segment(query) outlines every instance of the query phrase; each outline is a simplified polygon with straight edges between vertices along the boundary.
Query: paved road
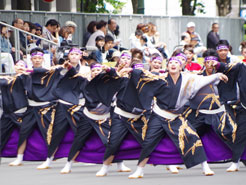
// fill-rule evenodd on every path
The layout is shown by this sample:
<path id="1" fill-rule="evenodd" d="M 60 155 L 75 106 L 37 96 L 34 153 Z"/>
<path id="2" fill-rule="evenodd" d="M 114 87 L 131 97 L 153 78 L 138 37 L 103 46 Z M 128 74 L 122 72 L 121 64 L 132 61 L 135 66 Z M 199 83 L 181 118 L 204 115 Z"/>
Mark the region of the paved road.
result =
<path id="1" fill-rule="evenodd" d="M 145 176 L 141 179 L 129 179 L 127 178 L 130 173 L 120 173 L 116 172 L 116 165 L 111 166 L 108 176 L 104 177 L 95 177 L 95 173 L 99 169 L 101 165 L 91 165 L 89 166 L 82 163 L 74 163 L 71 174 L 63 175 L 59 173 L 66 161 L 65 159 L 60 159 L 54 162 L 52 168 L 47 170 L 37 170 L 34 168 L 42 162 L 24 162 L 24 166 L 14 167 L 9 167 L 8 163 L 14 159 L 2 158 L 0 169 L 0 185 L 49 185 L 113 185 L 139 185 L 137 184 L 146 185 L 190 185 L 194 184 L 199 185 L 237 185 L 246 185 L 246 167 L 241 163 L 241 167 L 239 172 L 231 173 L 224 172 L 229 165 L 229 163 L 225 164 L 211 164 L 211 168 L 215 171 L 216 175 L 207 177 L 202 175 L 200 165 L 188 170 L 181 170 L 179 174 L 175 175 L 169 173 L 164 166 L 155 166 L 147 165 L 145 169 Z M 125 161 L 126 165 L 135 170 L 137 161 Z"/>

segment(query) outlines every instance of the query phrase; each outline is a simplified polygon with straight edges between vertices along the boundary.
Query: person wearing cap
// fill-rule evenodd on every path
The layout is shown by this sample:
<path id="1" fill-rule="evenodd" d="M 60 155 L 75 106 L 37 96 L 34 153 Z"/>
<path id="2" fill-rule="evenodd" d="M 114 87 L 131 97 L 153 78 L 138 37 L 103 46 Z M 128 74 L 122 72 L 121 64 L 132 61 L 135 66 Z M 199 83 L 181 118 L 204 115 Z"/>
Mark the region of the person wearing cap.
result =
<path id="1" fill-rule="evenodd" d="M 192 34 L 190 43 L 194 49 L 194 53 L 199 57 L 201 57 L 203 53 L 203 52 L 207 50 L 207 48 L 201 45 L 200 41 L 198 36 L 194 34 Z"/>
<path id="2" fill-rule="evenodd" d="M 1 61 L 2 66 L 1 67 L 0 65 L 1 69 L 2 67 L 3 66 L 6 73 L 10 73 L 15 71 L 14 68 L 14 61 L 12 56 L 11 53 L 15 51 L 15 48 L 13 48 L 9 40 L 10 34 L 12 34 L 12 31 L 5 26 L 3 25 L 1 25 L 0 28 L 0 32 L 1 56 Z"/>
<path id="3" fill-rule="evenodd" d="M 116 50 L 117 51 L 114 51 L 111 59 L 110 62 L 114 62 L 118 63 L 120 59 L 120 55 L 121 55 L 120 51 Z"/>
<path id="4" fill-rule="evenodd" d="M 75 22 L 71 21 L 66 21 L 65 26 L 69 28 L 70 35 L 69 33 L 67 40 L 72 41 L 73 34 L 74 34 L 77 27 L 77 24 Z"/>
<path id="5" fill-rule="evenodd" d="M 138 80 L 134 84 L 137 89 L 139 99 L 145 110 L 147 110 L 151 108 L 152 101 L 155 96 L 155 101 L 153 107 L 148 123 L 147 131 L 142 146 L 137 169 L 133 174 L 128 177 L 131 179 L 142 178 L 144 175 L 143 168 L 148 161 L 151 154 L 163 137 L 167 134 L 176 146 L 186 167 L 190 168 L 198 164 L 202 164 L 203 173 L 207 176 L 215 173 L 208 167 L 206 155 L 201 141 L 195 130 L 187 120 L 186 117 L 187 112 L 184 108 L 185 104 L 189 102 L 189 99 L 193 97 L 200 89 L 207 85 L 212 84 L 220 80 L 224 80 L 224 76 L 220 73 L 205 77 L 187 73 L 181 73 L 182 69 L 182 62 L 176 57 L 171 57 L 167 64 L 168 73 L 166 77 L 154 76 L 147 75 L 144 71 L 138 74 Z"/>
<path id="6" fill-rule="evenodd" d="M 197 36 L 195 37 L 199 37 L 198 38 L 199 42 L 198 40 L 199 45 L 203 46 L 201 45 L 203 45 L 200 35 L 196 32 L 195 31 L 195 26 L 196 26 L 194 22 L 189 22 L 188 24 L 187 22 L 187 27 L 186 34 L 187 32 L 190 36 L 192 40 L 192 37 Z"/>

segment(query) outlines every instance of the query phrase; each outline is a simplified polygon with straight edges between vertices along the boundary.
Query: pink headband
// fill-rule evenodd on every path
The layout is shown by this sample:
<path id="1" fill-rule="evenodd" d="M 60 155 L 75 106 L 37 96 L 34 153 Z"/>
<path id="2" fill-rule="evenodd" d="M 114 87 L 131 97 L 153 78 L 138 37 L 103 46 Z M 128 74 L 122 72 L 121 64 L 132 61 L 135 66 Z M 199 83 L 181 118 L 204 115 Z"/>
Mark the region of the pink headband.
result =
<path id="1" fill-rule="evenodd" d="M 133 67 L 134 69 L 139 68 L 144 68 L 144 65 L 141 63 L 137 63 L 139 64 L 135 64 Z"/>
<path id="2" fill-rule="evenodd" d="M 131 55 L 129 53 L 125 52 L 121 54 L 120 58 L 124 56 L 129 57 L 127 58 L 131 58 Z"/>
<path id="3" fill-rule="evenodd" d="M 44 54 L 41 52 L 35 52 L 31 54 L 31 57 L 38 56 L 42 56 L 43 58 Z"/>
<path id="4" fill-rule="evenodd" d="M 229 50 L 229 47 L 226 45 L 218 45 L 216 48 L 216 50 L 227 49 Z"/>
<path id="5" fill-rule="evenodd" d="M 182 57 L 186 60 L 187 60 L 187 56 L 186 55 L 182 53 L 179 53 L 175 56 L 177 57 L 178 56 Z"/>
<path id="6" fill-rule="evenodd" d="M 102 65 L 100 64 L 94 64 L 96 65 L 92 65 L 91 68 L 91 69 L 98 68 L 102 68 Z"/>
<path id="7" fill-rule="evenodd" d="M 20 60 L 15 64 L 18 65 L 24 65 L 25 69 L 26 68 L 28 67 L 26 63 L 22 60 Z"/>
<path id="8" fill-rule="evenodd" d="M 214 56 L 209 56 L 205 57 L 204 61 L 206 61 L 213 60 L 218 61 L 218 58 Z"/>
<path id="9" fill-rule="evenodd" d="M 73 53 L 71 52 L 82 54 L 82 51 L 80 49 L 76 48 L 73 48 L 69 50 L 69 53 Z"/>
<path id="10" fill-rule="evenodd" d="M 163 61 L 162 57 L 158 56 L 154 57 L 153 58 L 152 56 L 151 61 L 157 60 L 162 62 Z"/>
<path id="11" fill-rule="evenodd" d="M 169 64 L 170 61 L 176 61 L 180 63 L 181 66 L 182 64 L 182 62 L 176 57 L 171 57 L 168 62 L 167 64 Z"/>

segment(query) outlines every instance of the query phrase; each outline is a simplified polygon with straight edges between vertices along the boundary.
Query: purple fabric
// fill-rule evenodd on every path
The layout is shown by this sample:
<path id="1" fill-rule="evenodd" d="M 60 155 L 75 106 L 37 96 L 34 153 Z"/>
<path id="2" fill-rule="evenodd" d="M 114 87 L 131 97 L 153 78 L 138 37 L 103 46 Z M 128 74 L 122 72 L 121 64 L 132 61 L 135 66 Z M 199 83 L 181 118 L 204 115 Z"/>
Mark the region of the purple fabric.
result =
<path id="1" fill-rule="evenodd" d="M 207 155 L 209 162 L 213 162 L 227 159 L 231 159 L 232 154 L 230 150 L 218 137 L 212 130 L 202 137 L 202 142 L 203 142 L 205 151 Z M 155 150 L 151 155 L 148 163 L 155 164 L 175 164 L 182 163 L 182 160 L 175 146 L 167 136 L 163 138 Z M 102 163 L 105 148 L 97 134 L 93 133 L 87 141 L 85 145 L 76 159 L 76 161 L 82 162 L 95 163 Z M 47 156 L 47 147 L 38 130 L 35 130 L 28 139 L 27 147 L 24 154 L 24 160 L 45 160 Z M 119 151 L 116 155 L 116 159 L 128 160 L 133 159 L 138 159 L 140 153 L 141 147 L 130 133 L 125 139 L 122 144 Z M 19 132 L 15 129 L 8 142 L 2 152 L 2 157 L 15 157 L 17 154 L 17 148 Z M 70 129 L 66 134 L 55 156 L 57 158 L 67 157 L 74 137 L 72 130 Z M 246 160 L 246 150 L 241 158 Z"/>

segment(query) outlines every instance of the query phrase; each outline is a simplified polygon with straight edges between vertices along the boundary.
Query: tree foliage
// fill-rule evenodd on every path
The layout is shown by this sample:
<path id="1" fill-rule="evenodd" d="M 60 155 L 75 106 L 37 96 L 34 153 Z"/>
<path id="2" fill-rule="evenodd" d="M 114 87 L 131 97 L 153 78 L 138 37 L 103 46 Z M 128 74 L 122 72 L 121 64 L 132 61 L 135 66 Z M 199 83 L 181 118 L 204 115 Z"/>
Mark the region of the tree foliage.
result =
<path id="1" fill-rule="evenodd" d="M 83 12 L 94 13 L 112 13 L 116 14 L 121 12 L 122 9 L 125 4 L 126 3 L 119 1 L 121 0 L 79 0 L 80 5 L 82 2 L 82 11 L 81 9 L 79 10 Z M 106 4 L 111 5 L 113 7 L 113 11 L 108 11 L 110 10 L 106 9 Z"/>

